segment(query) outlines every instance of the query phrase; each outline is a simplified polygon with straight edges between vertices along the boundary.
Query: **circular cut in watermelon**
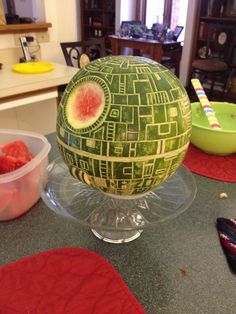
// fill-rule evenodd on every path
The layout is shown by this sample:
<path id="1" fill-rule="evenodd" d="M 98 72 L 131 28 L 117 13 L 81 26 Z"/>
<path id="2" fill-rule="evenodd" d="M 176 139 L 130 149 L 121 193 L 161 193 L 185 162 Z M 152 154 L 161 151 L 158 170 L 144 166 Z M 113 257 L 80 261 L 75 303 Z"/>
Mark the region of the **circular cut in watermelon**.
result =
<path id="1" fill-rule="evenodd" d="M 57 123 L 57 140 L 62 156 L 72 175 L 85 183 L 102 191 L 114 195 L 133 196 L 145 193 L 159 186 L 175 172 L 182 162 L 189 144 L 191 132 L 191 108 L 189 99 L 184 88 L 176 76 L 171 73 L 168 69 L 152 60 L 141 57 L 117 56 L 110 56 L 92 61 L 78 72 L 68 84 L 61 101 L 58 112 Z"/>
<path id="2" fill-rule="evenodd" d="M 96 122 L 99 117 L 104 109 L 104 93 L 102 88 L 97 84 L 93 82 L 87 82 L 82 84 L 76 88 L 74 88 L 70 95 L 68 99 L 68 103 L 66 107 L 66 114 L 69 124 L 75 128 L 82 128 L 87 127 L 91 125 Z"/>

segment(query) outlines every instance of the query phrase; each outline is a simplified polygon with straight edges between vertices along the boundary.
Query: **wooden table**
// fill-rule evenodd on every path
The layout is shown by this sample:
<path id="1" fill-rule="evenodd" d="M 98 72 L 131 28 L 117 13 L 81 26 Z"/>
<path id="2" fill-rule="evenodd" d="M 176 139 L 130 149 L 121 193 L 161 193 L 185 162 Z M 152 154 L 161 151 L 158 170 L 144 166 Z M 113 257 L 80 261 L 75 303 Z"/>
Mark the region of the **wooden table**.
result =
<path id="1" fill-rule="evenodd" d="M 150 58 L 160 63 L 161 63 L 165 50 L 172 51 L 170 50 L 175 50 L 176 48 L 180 48 L 181 44 L 181 42 L 176 42 L 171 40 L 167 40 L 162 42 L 156 40 L 141 38 L 138 39 L 129 37 L 122 37 L 114 35 L 110 35 L 109 38 L 111 42 L 112 48 L 112 54 L 115 55 L 120 55 L 122 51 L 121 49 L 126 47 L 136 49 L 143 51 L 148 52 Z"/>

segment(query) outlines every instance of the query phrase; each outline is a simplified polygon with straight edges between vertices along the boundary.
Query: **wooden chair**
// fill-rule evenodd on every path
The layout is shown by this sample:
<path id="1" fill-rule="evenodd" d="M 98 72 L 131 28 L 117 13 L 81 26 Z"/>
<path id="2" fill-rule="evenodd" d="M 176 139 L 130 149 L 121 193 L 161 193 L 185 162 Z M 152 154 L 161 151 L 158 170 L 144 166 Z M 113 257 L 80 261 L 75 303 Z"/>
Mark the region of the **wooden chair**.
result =
<path id="1" fill-rule="evenodd" d="M 181 58 L 182 54 L 182 47 L 180 43 L 177 42 L 170 45 L 165 46 L 162 59 L 161 62 L 161 64 L 165 66 L 171 70 L 173 69 L 176 76 L 179 77 L 180 63 Z"/>
<path id="2" fill-rule="evenodd" d="M 172 42 L 170 45 L 166 45 L 162 48 L 164 49 L 162 58 L 161 63 L 162 64 L 168 68 L 172 70 L 173 68 L 175 76 L 179 77 L 180 63 L 180 62 L 182 55 L 182 48 L 181 42 L 177 42 L 178 39 L 184 27 L 182 26 L 177 25 L 172 33 L 172 35 L 169 39 L 167 33 L 167 39 L 172 40 Z"/>
<path id="3" fill-rule="evenodd" d="M 207 39 L 206 46 L 199 47 L 199 58 L 194 60 L 192 63 L 192 70 L 191 77 L 198 77 L 202 84 L 207 83 L 205 88 L 209 98 L 211 99 L 214 93 L 214 89 L 216 85 L 216 82 L 221 82 L 221 86 L 224 93 L 226 88 L 230 72 L 229 65 L 232 59 L 233 49 L 235 45 L 236 32 L 236 28 L 230 25 L 210 24 L 209 27 Z M 188 87 L 192 88 L 190 82 Z M 223 95 L 222 91 L 219 95 Z"/>
<path id="4" fill-rule="evenodd" d="M 67 65 L 70 66 L 81 68 L 81 56 L 85 54 L 87 55 L 90 61 L 92 61 L 98 58 L 103 57 L 106 55 L 105 48 L 105 43 L 104 38 L 94 38 L 96 39 L 91 39 L 82 41 L 72 42 L 64 42 L 60 43 L 61 48 Z"/>

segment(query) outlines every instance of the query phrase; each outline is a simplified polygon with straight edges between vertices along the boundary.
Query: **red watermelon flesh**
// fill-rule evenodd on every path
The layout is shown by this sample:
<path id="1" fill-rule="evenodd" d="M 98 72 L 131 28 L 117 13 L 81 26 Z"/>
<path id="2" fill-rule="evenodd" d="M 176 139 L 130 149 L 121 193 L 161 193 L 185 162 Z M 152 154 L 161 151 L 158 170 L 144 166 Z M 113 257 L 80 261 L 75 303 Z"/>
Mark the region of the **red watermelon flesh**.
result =
<path id="1" fill-rule="evenodd" d="M 5 144 L 0 148 L 4 155 L 11 156 L 26 162 L 31 160 L 32 158 L 32 156 L 27 146 L 23 141 L 19 140 Z"/>
<path id="2" fill-rule="evenodd" d="M 11 172 L 21 167 L 27 163 L 26 161 L 23 161 L 14 157 L 9 156 L 5 155 L 0 155 L 0 174 L 4 174 L 10 172 Z"/>
<path id="3" fill-rule="evenodd" d="M 31 160 L 32 156 L 26 144 L 22 141 L 18 140 L 19 141 L 14 141 L 1 146 L 0 149 L 0 175 L 8 173 L 13 171 L 21 167 Z"/>
<path id="4" fill-rule="evenodd" d="M 38 182 L 39 175 L 38 171 L 39 171 L 37 166 L 34 170 L 28 173 L 21 177 L 6 183 L 0 184 L 0 221 L 6 221 L 20 216 L 30 209 L 35 202 L 39 199 Z M 9 173 L 25 165 L 33 158 L 27 146 L 23 141 L 18 140 L 16 141 L 7 143 L 7 144 L 0 146 L 0 175 Z"/>
<path id="5" fill-rule="evenodd" d="M 87 120 L 96 116 L 102 103 L 102 96 L 104 95 L 100 95 L 94 87 L 95 86 L 88 86 L 88 84 L 86 85 L 81 87 L 80 90 L 76 98 L 76 104 L 74 112 L 75 116 L 75 118 L 83 120 Z"/>

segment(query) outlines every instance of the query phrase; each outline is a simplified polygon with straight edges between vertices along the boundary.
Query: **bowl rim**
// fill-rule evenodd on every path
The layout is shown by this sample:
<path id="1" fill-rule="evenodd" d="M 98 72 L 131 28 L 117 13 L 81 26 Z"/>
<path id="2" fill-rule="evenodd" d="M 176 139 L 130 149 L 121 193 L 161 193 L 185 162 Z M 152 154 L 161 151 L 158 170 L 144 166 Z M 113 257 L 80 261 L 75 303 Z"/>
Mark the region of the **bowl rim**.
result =
<path id="1" fill-rule="evenodd" d="M 200 129 L 205 130 L 212 132 L 218 132 L 222 134 L 236 134 L 236 130 L 224 130 L 221 128 L 211 128 L 209 124 L 209 127 L 202 126 L 201 124 L 196 123 L 192 121 L 192 127 L 196 127 Z M 236 111 L 236 104 L 227 102 L 211 101 L 209 102 L 212 103 L 220 103 L 227 104 L 229 106 L 235 106 L 235 113 Z M 196 108 L 197 104 L 198 106 L 199 104 L 201 109 L 201 105 L 200 102 L 192 102 L 191 105 L 191 109 Z"/>
<path id="2" fill-rule="evenodd" d="M 42 141 L 45 145 L 42 150 L 27 163 L 21 167 L 11 172 L 5 174 L 1 174 L 0 177 L 0 184 L 4 183 L 8 183 L 22 177 L 28 173 L 36 167 L 48 154 L 51 149 L 51 145 L 48 141 L 46 137 L 38 133 L 21 130 L 13 129 L 0 129 L 0 134 L 21 135 L 28 137 L 33 137 L 38 139 Z"/>

